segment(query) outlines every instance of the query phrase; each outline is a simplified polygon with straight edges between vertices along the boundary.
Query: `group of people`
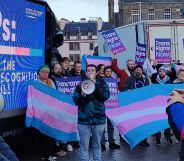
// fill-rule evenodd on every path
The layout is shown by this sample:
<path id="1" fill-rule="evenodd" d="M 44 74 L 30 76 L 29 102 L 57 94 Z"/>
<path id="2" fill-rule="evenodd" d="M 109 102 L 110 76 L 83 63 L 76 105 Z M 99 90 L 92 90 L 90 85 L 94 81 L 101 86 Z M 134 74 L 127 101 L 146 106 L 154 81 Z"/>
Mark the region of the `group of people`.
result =
<path id="1" fill-rule="evenodd" d="M 111 78 L 113 72 L 119 77 L 118 90 L 121 92 L 143 87 L 152 84 L 184 83 L 184 71 L 183 67 L 178 70 L 176 70 L 173 66 L 170 71 L 166 67 L 166 66 L 154 63 L 153 66 L 155 73 L 148 77 L 141 65 L 135 65 L 134 60 L 128 60 L 126 64 L 126 69 L 119 69 L 116 56 L 114 56 L 111 66 L 106 66 L 103 64 L 99 64 L 97 67 L 93 64 L 88 64 L 86 68 L 86 72 L 82 70 L 81 62 L 78 61 L 74 62 L 74 66 L 70 71 L 69 68 L 70 61 L 68 57 L 63 57 L 61 62 L 53 65 L 51 69 L 46 65 L 41 66 L 38 70 L 38 81 L 52 88 L 57 89 L 55 78 L 70 77 L 81 76 L 81 80 L 91 79 L 95 84 L 95 91 L 91 94 L 88 95 L 83 92 L 80 83 L 76 88 L 73 94 L 73 99 L 75 103 L 78 107 L 78 129 L 80 141 L 79 140 L 80 150 L 80 161 L 89 161 L 89 145 L 91 144 L 93 151 L 93 159 L 96 161 L 101 161 L 101 150 L 106 150 L 106 144 L 107 139 L 105 137 L 105 125 L 107 119 L 107 129 L 108 135 L 109 149 L 120 149 L 120 145 L 118 145 L 113 137 L 114 135 L 114 127 L 111 122 L 107 117 L 106 119 L 104 102 L 110 97 L 110 92 L 107 83 L 105 83 L 104 78 Z M 65 156 L 67 152 L 73 150 L 72 145 L 78 145 L 78 142 L 68 143 L 55 140 L 56 145 L 57 149 L 56 154 L 59 156 Z M 169 144 L 173 144 L 171 136 L 171 130 L 167 128 L 164 132 L 166 139 Z M 155 134 L 156 144 L 158 147 L 161 143 L 161 131 L 160 133 Z M 48 149 L 43 152 L 43 159 L 47 159 L 50 155 L 54 160 L 53 154 L 48 153 Z M 42 136 L 44 150 L 46 148 L 48 147 L 44 145 L 48 140 L 48 136 Z M 145 138 L 140 144 L 146 146 L 150 146 Z M 123 142 L 123 138 L 119 137 Z M 47 137 L 46 139 L 43 139 L 45 137 Z"/>

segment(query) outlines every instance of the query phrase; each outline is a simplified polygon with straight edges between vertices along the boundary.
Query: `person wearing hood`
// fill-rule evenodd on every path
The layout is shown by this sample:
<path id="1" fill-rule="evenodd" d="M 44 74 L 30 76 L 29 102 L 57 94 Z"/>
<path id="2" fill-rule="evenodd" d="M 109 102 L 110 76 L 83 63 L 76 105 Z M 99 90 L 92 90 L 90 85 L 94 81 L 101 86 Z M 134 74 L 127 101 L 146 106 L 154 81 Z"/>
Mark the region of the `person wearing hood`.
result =
<path id="1" fill-rule="evenodd" d="M 151 80 L 153 84 L 167 84 L 171 83 L 170 78 L 167 74 L 167 68 L 164 66 L 162 66 L 158 69 L 158 73 L 154 73 L 151 77 Z M 173 143 L 172 139 L 171 138 L 171 132 L 169 127 L 168 129 L 166 129 L 164 130 L 164 134 L 166 138 L 168 143 L 172 145 Z M 159 146 L 160 146 L 161 142 L 160 140 L 161 138 L 161 132 L 159 132 L 154 135 L 156 139 L 156 145 Z"/>
<path id="2" fill-rule="evenodd" d="M 170 78 L 167 74 L 167 68 L 165 66 L 161 66 L 158 71 L 158 73 L 155 73 L 151 76 L 151 80 L 153 84 L 167 84 L 171 83 Z"/>

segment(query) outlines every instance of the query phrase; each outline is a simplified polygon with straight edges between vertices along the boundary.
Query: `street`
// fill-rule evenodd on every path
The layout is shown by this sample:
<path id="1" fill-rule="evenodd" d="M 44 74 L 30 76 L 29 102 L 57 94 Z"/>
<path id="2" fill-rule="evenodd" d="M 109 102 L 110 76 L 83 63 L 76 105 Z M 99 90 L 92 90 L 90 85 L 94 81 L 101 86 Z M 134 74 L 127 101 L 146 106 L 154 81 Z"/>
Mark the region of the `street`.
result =
<path id="1" fill-rule="evenodd" d="M 165 140 L 164 136 L 162 134 L 161 146 L 156 146 L 154 137 L 149 137 L 148 141 L 150 145 L 149 147 L 137 146 L 135 149 L 131 150 L 128 144 L 124 143 L 121 143 L 121 149 L 119 150 L 111 150 L 107 149 L 107 150 L 102 152 L 103 157 L 103 161 L 177 161 L 177 158 L 179 145 L 173 137 L 174 143 L 174 145 L 168 145 Z M 36 146 L 35 147 L 29 148 L 28 149 L 30 150 L 25 150 L 21 152 L 19 150 L 18 155 L 18 156 L 21 161 L 40 161 L 40 154 Z M 72 152 L 68 152 L 66 156 L 64 157 L 59 157 L 58 156 L 57 161 L 78 161 L 79 159 L 79 149 L 74 149 L 74 151 Z M 108 144 L 106 144 L 107 146 L 108 148 Z"/>

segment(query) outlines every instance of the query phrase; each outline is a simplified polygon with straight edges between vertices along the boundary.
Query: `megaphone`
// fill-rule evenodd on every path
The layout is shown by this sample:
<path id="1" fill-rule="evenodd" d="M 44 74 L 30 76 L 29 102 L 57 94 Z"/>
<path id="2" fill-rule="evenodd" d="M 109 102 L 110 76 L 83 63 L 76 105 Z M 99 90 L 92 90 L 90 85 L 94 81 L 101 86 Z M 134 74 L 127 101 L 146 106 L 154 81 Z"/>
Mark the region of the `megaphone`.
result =
<path id="1" fill-rule="evenodd" d="M 4 108 L 5 104 L 5 102 L 4 98 L 2 94 L 0 94 L 0 112 L 2 112 Z"/>
<path id="2" fill-rule="evenodd" d="M 95 84 L 92 80 L 88 79 L 89 80 L 86 80 L 82 83 L 81 88 L 83 93 L 87 95 L 92 94 L 94 92 L 95 88 Z"/>

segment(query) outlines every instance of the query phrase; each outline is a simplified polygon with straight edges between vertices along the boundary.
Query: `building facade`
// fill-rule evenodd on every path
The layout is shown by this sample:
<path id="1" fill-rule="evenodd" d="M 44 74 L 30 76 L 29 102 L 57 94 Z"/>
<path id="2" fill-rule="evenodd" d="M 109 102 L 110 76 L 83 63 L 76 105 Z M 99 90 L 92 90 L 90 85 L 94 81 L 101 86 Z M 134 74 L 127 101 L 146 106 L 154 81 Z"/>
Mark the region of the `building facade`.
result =
<path id="1" fill-rule="evenodd" d="M 63 57 L 69 57 L 71 61 L 71 66 L 74 61 L 78 61 L 80 60 L 82 55 L 84 54 L 89 55 L 93 55 L 95 47 L 97 46 L 97 36 L 98 32 L 109 29 L 109 23 L 107 22 L 102 22 L 104 21 L 100 18 L 99 17 L 97 21 L 88 21 L 88 23 L 85 19 L 81 19 L 81 21 L 79 22 L 70 22 L 64 21 L 65 26 L 63 27 L 63 20 L 60 21 L 61 28 L 62 26 L 63 28 L 64 42 L 63 45 L 58 48 L 60 53 L 62 56 Z"/>
<path id="2" fill-rule="evenodd" d="M 134 23 L 139 21 L 146 20 L 152 20 L 171 19 L 177 19 L 182 18 L 183 15 L 182 14 L 183 5 L 184 1 L 182 0 L 119 0 L 119 14 L 118 18 L 119 24 L 117 25 L 121 26 Z"/>

